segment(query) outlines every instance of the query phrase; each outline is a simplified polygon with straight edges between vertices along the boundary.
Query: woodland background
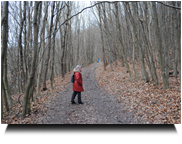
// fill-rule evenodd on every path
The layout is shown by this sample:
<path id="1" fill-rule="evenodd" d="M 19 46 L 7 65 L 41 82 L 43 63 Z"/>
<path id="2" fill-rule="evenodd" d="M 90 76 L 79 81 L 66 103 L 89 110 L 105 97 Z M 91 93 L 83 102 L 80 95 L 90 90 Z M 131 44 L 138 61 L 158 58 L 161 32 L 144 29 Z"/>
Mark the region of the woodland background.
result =
<path id="1" fill-rule="evenodd" d="M 78 64 L 82 65 L 83 67 L 95 62 L 99 58 L 103 63 L 103 69 L 100 69 L 100 73 L 107 70 L 106 67 L 109 66 L 109 72 L 114 71 L 115 67 L 125 68 L 125 73 L 131 82 L 138 78 L 146 84 L 151 82 L 156 88 L 162 87 L 163 90 L 167 90 L 172 89 L 173 85 L 179 85 L 175 90 L 180 92 L 181 72 L 181 1 L 153 2 L 146 1 L 136 2 L 95 1 L 91 2 L 59 1 L 23 1 L 25 2 L 18 1 L 12 2 L 11 1 L 1 2 L 1 118 L 3 118 L 3 113 L 8 112 L 14 112 L 17 107 L 19 112 L 15 116 L 20 114 L 24 116 L 30 113 L 32 109 L 31 103 L 36 101 L 41 94 L 41 91 L 49 91 L 53 93 L 55 86 L 55 81 L 56 77 L 61 77 L 61 81 L 65 80 L 65 75 L 72 70 Z M 170 77 L 175 79 L 174 83 L 170 83 Z M 181 104 L 180 95 L 176 103 Z M 105 76 L 101 74 L 101 79 Z M 48 89 L 48 83 L 50 86 Z"/>

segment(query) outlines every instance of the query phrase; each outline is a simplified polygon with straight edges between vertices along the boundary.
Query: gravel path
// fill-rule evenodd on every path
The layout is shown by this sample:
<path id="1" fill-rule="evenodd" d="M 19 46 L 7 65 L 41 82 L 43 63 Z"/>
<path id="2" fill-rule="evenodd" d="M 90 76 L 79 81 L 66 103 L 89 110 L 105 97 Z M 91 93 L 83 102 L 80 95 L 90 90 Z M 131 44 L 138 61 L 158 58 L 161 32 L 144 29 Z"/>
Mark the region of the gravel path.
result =
<path id="1" fill-rule="evenodd" d="M 101 65 L 103 63 L 95 63 L 90 66 L 91 67 L 82 68 L 82 72 L 83 82 L 84 92 L 81 93 L 81 97 L 84 104 L 82 105 L 78 104 L 71 104 L 72 88 L 72 83 L 67 84 L 62 92 L 58 93 L 56 97 L 52 99 L 47 112 L 42 118 L 42 122 L 40 123 L 51 124 L 119 124 L 134 123 L 138 123 L 133 121 L 133 115 L 135 114 L 129 114 L 124 113 L 123 109 L 123 105 L 122 103 L 118 103 L 115 97 L 111 95 L 110 95 L 105 91 L 102 88 L 98 87 L 95 78 L 95 71 L 94 73 L 95 68 Z M 77 102 L 77 95 L 75 99 Z"/>

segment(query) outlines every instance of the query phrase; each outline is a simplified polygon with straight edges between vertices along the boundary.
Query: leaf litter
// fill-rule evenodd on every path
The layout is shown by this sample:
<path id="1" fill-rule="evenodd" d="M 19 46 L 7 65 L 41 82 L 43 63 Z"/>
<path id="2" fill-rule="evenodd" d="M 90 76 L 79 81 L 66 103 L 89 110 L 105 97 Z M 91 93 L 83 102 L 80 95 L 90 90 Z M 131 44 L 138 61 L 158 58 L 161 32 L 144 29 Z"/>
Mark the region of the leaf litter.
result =
<path id="1" fill-rule="evenodd" d="M 135 114 L 135 119 L 142 119 L 142 123 L 147 124 L 181 124 L 181 97 L 180 82 L 179 75 L 174 77 L 169 77 L 169 88 L 165 90 L 163 87 L 162 75 L 159 69 L 157 69 L 157 73 L 159 82 L 158 88 L 151 80 L 148 84 L 142 79 L 142 73 L 141 75 L 139 64 L 135 64 L 138 71 L 138 77 L 134 79 L 134 72 L 132 64 L 129 64 L 130 69 L 132 76 L 132 82 L 129 77 L 129 73 L 125 72 L 128 70 L 124 67 L 121 67 L 121 63 L 117 60 L 117 66 L 113 66 L 114 71 L 111 71 L 110 65 L 107 65 L 105 72 L 103 65 L 95 69 L 96 77 L 99 86 L 103 87 L 108 93 L 115 95 L 119 103 L 124 103 L 124 108 L 123 112 L 127 113 L 134 112 Z"/>
<path id="2" fill-rule="evenodd" d="M 96 78 L 99 86 L 103 87 L 108 93 L 115 95 L 119 103 L 124 103 L 124 110 L 121 111 L 124 113 L 135 113 L 135 122 L 138 119 L 142 119 L 142 123 L 147 124 L 181 124 L 181 96 L 180 83 L 179 77 L 169 77 L 169 83 L 170 87 L 166 90 L 163 89 L 162 78 L 160 71 L 161 70 L 157 70 L 157 74 L 159 79 L 159 85 L 157 88 L 153 82 L 146 83 L 142 79 L 140 70 L 139 65 L 136 65 L 139 74 L 138 78 L 132 78 L 132 81 L 130 81 L 129 76 L 125 67 L 121 67 L 121 62 L 116 62 L 118 63 L 117 67 L 113 66 L 114 71 L 111 72 L 109 64 L 106 68 L 105 72 L 102 65 L 95 70 Z M 65 75 L 65 80 L 61 76 L 54 78 L 55 81 L 53 85 L 54 88 L 51 94 L 50 89 L 50 80 L 46 81 L 48 90 L 44 91 L 41 91 L 40 96 L 36 98 L 35 102 L 31 102 L 31 110 L 30 115 L 22 116 L 22 106 L 23 98 L 24 94 L 12 95 L 14 105 L 9 112 L 5 112 L 5 106 L 4 109 L 3 119 L 1 121 L 2 124 L 32 124 L 43 123 L 42 118 L 47 111 L 50 103 L 55 96 L 63 90 L 66 84 L 70 82 L 70 78 L 72 74 L 70 72 Z M 133 77 L 134 75 L 133 66 L 129 64 Z"/>
<path id="3" fill-rule="evenodd" d="M 3 114 L 3 118 L 1 121 L 2 124 L 35 124 L 39 123 L 43 124 L 42 118 L 47 111 L 49 107 L 50 102 L 52 101 L 53 97 L 55 97 L 64 89 L 65 85 L 69 83 L 70 82 L 70 78 L 72 74 L 71 72 L 68 72 L 65 76 L 64 80 L 61 76 L 54 78 L 53 89 L 52 93 L 51 94 L 50 85 L 50 80 L 47 80 L 46 83 L 47 90 L 45 91 L 42 90 L 43 87 L 42 87 L 41 88 L 40 96 L 39 96 L 32 102 L 31 103 L 31 110 L 30 115 L 26 115 L 24 118 L 22 115 L 22 108 L 24 93 L 20 94 L 12 95 L 13 104 L 12 108 L 11 108 L 8 113 L 5 109 L 5 105 L 3 108 L 4 112 Z M 36 89 L 33 97 L 35 98 L 36 93 Z M 41 87 L 42 85 L 41 83 Z M 21 105 L 19 104 L 21 103 Z M 20 103 L 19 102 L 20 100 Z"/>

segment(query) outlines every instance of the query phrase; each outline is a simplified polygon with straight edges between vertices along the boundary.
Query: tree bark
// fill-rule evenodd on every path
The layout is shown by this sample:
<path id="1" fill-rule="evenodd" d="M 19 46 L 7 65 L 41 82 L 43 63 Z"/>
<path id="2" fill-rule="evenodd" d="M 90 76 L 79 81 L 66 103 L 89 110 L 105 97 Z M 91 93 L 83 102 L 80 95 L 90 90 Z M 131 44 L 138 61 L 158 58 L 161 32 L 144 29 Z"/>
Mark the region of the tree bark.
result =
<path id="1" fill-rule="evenodd" d="M 158 79 L 156 71 L 156 69 L 153 56 L 154 52 L 153 48 L 152 47 L 152 36 L 151 31 L 152 17 L 152 8 L 149 2 L 147 2 L 148 13 L 149 17 L 148 26 L 148 36 L 149 50 L 149 54 L 150 54 L 149 58 L 153 72 L 154 76 L 154 79 L 157 86 L 158 86 Z"/>
<path id="2" fill-rule="evenodd" d="M 132 61 L 135 74 L 135 78 L 139 77 L 138 76 L 138 73 L 135 67 L 135 40 L 136 42 L 134 33 L 133 28 L 131 25 L 131 31 L 133 43 L 133 50 Z M 125 13 L 125 15 L 126 23 L 130 24 L 129 23 L 128 18 L 128 14 L 127 9 L 128 8 L 124 7 Z M 118 15 L 118 12 L 115 13 Z M 115 5 L 116 5 L 116 4 L 115 3 Z M 118 10 L 117 9 L 117 11 L 118 11 Z M 119 18 L 118 17 L 118 19 L 119 19 Z M 116 25 L 117 25 L 117 24 L 116 23 Z"/>
<path id="3" fill-rule="evenodd" d="M 7 103 L 6 105 L 7 98 L 6 100 L 6 95 L 5 91 L 3 78 L 4 72 L 4 70 L 3 65 L 7 55 L 5 54 L 7 50 L 8 34 L 8 7 L 9 3 L 8 1 L 4 1 L 4 17 L 5 17 L 3 25 L 2 37 L 2 41 L 1 56 L 1 97 L 2 95 L 1 100 L 1 118 L 3 118 L 3 102 L 2 100 L 4 99 L 7 112 L 9 110 L 8 105 Z"/>
<path id="4" fill-rule="evenodd" d="M 102 57 L 104 66 L 104 71 L 106 71 L 106 61 L 105 56 L 104 45 L 103 32 L 102 27 L 101 14 L 101 10 L 100 5 L 99 3 L 97 10 L 98 8 L 99 16 L 99 24 L 101 37 L 102 45 L 102 49 L 103 59 Z"/>
<path id="5" fill-rule="evenodd" d="M 30 4 L 28 6 L 28 32 L 27 37 L 26 52 L 26 56 L 25 54 L 26 58 L 25 56 L 26 62 L 26 69 L 25 67 L 26 71 L 26 80 L 28 80 L 29 70 L 29 50 L 31 38 L 31 26 L 30 11 L 30 7 L 32 7 L 32 2 L 30 2 Z"/>
<path id="6" fill-rule="evenodd" d="M 38 32 L 37 17 L 38 10 L 39 4 L 42 2 L 36 1 L 35 0 L 34 11 L 34 18 L 33 22 L 34 28 L 34 35 L 33 50 L 33 56 L 32 61 L 30 74 L 26 87 L 24 96 L 23 105 L 23 115 L 26 116 L 24 115 L 28 114 L 28 110 L 29 98 L 29 93 L 32 91 L 30 91 L 33 84 L 33 82 L 35 75 L 36 59 L 38 47 Z"/>
<path id="7" fill-rule="evenodd" d="M 166 39 L 167 31 L 166 33 L 167 30 L 166 29 L 165 16 L 164 18 L 165 14 L 165 6 L 161 5 L 161 9 L 162 17 L 161 21 L 162 23 L 162 31 L 163 37 L 164 49 L 165 63 L 165 69 L 166 69 L 165 73 L 166 71 L 165 76 L 166 74 L 167 87 L 169 87 L 169 49 L 167 43 L 166 45 L 167 42 L 166 41 L 167 37 Z"/>
<path id="8" fill-rule="evenodd" d="M 158 57 L 159 61 L 159 62 L 162 74 L 163 79 L 164 89 L 167 89 L 168 87 L 167 83 L 166 76 L 163 63 L 162 48 L 162 44 L 161 37 L 159 29 L 158 20 L 156 8 L 156 6 L 155 2 L 152 2 L 152 6 L 155 20 L 154 19 L 155 27 L 156 35 L 158 42 L 158 49 L 159 59 Z"/>
<path id="9" fill-rule="evenodd" d="M 41 58 L 40 67 L 38 75 L 37 87 L 37 91 L 36 96 L 37 98 L 40 94 L 40 84 L 42 72 L 44 59 L 44 52 L 43 51 L 45 47 L 45 39 L 44 41 L 45 37 L 45 27 L 47 18 L 48 6 L 47 2 L 45 2 L 45 7 L 44 5 L 45 10 L 44 8 L 45 13 L 44 17 L 43 24 L 41 32 L 42 35 L 40 35 L 40 38 L 42 42 L 41 55 L 42 57 Z"/>
<path id="10" fill-rule="evenodd" d="M 107 39 L 109 49 L 110 52 L 111 47 L 110 38 L 109 33 L 109 29 L 107 19 L 106 14 L 105 10 L 106 12 L 105 6 L 105 2 L 102 6 L 104 18 L 104 24 L 105 32 Z M 110 53 L 109 51 L 109 56 L 108 60 L 111 68 L 111 71 L 113 71 L 112 62 L 111 51 Z"/>
<path id="11" fill-rule="evenodd" d="M 129 14 L 132 25 L 135 35 L 135 37 L 137 41 L 139 48 L 140 55 L 139 53 L 140 57 L 141 65 L 142 75 L 145 81 L 148 82 L 149 82 L 149 77 L 145 67 L 144 58 L 144 56 L 142 48 L 140 41 L 138 37 L 137 31 L 134 20 L 133 16 L 131 15 L 131 11 L 129 6 L 127 2 L 126 4 L 128 5 Z"/>
<path id="12" fill-rule="evenodd" d="M 54 75 L 54 63 L 55 49 L 55 38 L 57 30 L 57 23 L 59 19 L 58 20 L 59 16 L 58 13 L 56 17 L 55 28 L 53 34 L 53 46 L 52 47 L 53 51 L 52 56 L 52 61 L 51 72 L 50 79 L 51 91 L 51 93 L 53 89 Z M 58 11 L 59 5 L 58 3 L 57 7 L 57 11 Z"/>
<path id="13" fill-rule="evenodd" d="M 21 0 L 20 2 L 20 27 L 19 38 L 18 42 L 20 51 L 19 50 L 20 54 L 20 64 L 21 62 L 20 71 L 20 84 L 22 88 L 22 93 L 24 91 L 24 87 L 25 81 L 24 82 L 25 77 L 24 75 L 23 60 L 23 54 L 22 43 L 22 39 L 23 25 L 24 22 L 26 17 L 25 15 L 26 13 L 26 4 L 24 0 L 24 6 L 23 19 L 21 15 L 22 15 L 21 4 Z"/>
<path id="14" fill-rule="evenodd" d="M 175 29 L 174 27 L 175 39 L 176 50 L 175 57 L 175 68 L 173 72 L 174 75 L 177 75 L 177 65 L 178 67 L 180 79 L 180 83 L 181 81 L 181 48 L 180 44 L 181 34 L 180 36 L 181 28 L 181 18 L 180 20 L 181 16 L 181 11 L 174 9 L 173 8 L 174 14 L 174 23 Z M 173 0 L 173 4 L 175 7 L 175 3 Z M 181 3 L 179 2 L 176 4 L 180 5 Z"/>
<path id="15" fill-rule="evenodd" d="M 7 49 L 5 49 L 5 56 L 4 67 L 4 71 L 3 75 L 4 73 L 4 78 L 1 79 L 4 79 L 4 86 L 7 99 L 9 108 L 13 107 L 12 106 L 12 104 L 11 91 L 8 83 L 7 70 Z"/>
<path id="16" fill-rule="evenodd" d="M 54 3 L 56 2 L 53 2 L 52 6 L 53 4 L 52 8 L 51 17 L 51 21 L 48 34 L 49 38 L 48 39 L 48 50 L 46 59 L 45 64 L 45 69 L 43 83 L 43 89 L 44 91 L 47 90 L 46 84 L 46 80 L 48 68 L 49 61 L 50 57 L 51 43 L 51 36 L 50 35 L 52 34 L 53 20 L 54 14 L 54 10 L 55 4 Z"/>
<path id="17" fill-rule="evenodd" d="M 116 15 L 115 13 L 116 27 L 117 37 L 119 37 L 119 33 L 121 32 L 119 28 L 120 28 L 119 17 L 118 13 L 119 15 L 118 10 L 118 3 L 113 4 L 115 5 Z M 118 50 L 120 54 L 121 62 L 121 67 L 124 67 L 124 62 L 121 49 L 121 45 L 119 44 L 118 43 L 119 49 L 120 50 Z"/>
<path id="18" fill-rule="evenodd" d="M 5 89 L 5 85 L 3 81 L 2 84 L 2 90 L 3 96 L 2 94 L 4 102 L 6 111 L 9 111 L 9 108 L 7 95 Z"/>

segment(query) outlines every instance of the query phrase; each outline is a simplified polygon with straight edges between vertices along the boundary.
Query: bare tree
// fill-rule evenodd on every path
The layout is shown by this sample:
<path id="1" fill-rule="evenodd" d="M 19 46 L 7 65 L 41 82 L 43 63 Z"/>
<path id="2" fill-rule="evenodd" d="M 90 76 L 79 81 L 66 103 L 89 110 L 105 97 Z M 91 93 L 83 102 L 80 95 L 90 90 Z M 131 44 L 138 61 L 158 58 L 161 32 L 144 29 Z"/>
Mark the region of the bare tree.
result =
<path id="1" fill-rule="evenodd" d="M 161 5 L 161 9 L 162 17 L 161 21 L 162 25 L 162 32 L 163 36 L 164 50 L 165 67 L 166 71 L 165 73 L 167 84 L 167 89 L 169 86 L 169 48 L 166 41 L 167 39 L 167 33 L 165 19 L 165 8 L 167 8 Z"/>
<path id="2" fill-rule="evenodd" d="M 111 56 L 111 51 L 110 53 L 111 49 L 111 43 L 108 41 L 110 41 L 109 28 L 108 30 L 109 26 L 108 28 L 108 23 L 106 15 L 106 11 L 105 4 L 106 3 L 102 4 L 102 8 L 104 17 L 103 19 L 104 25 L 105 30 L 104 31 L 106 35 L 107 41 L 105 42 L 108 42 L 109 52 L 109 56 L 108 60 L 111 68 L 111 71 L 113 71 Z"/>
<path id="3" fill-rule="evenodd" d="M 2 39 L 2 49 L 1 53 L 2 51 L 1 56 L 1 96 L 2 94 L 1 101 L 1 118 L 3 118 L 3 98 L 4 100 L 7 112 L 9 109 L 7 101 L 7 97 L 5 92 L 4 83 L 3 79 L 4 71 L 3 65 L 7 55 L 5 54 L 7 50 L 8 34 L 8 6 L 9 2 L 7 1 L 5 2 L 4 3 L 4 12 L 3 10 L 4 16 L 3 14 L 4 20 L 3 26 Z"/>
<path id="4" fill-rule="evenodd" d="M 175 59 L 175 65 L 173 73 L 175 75 L 177 75 L 177 66 L 178 64 L 180 75 L 180 82 L 181 80 L 181 57 L 180 53 L 181 55 L 180 40 L 180 36 L 181 38 L 180 32 L 181 28 L 180 30 L 181 23 L 180 19 L 181 15 L 181 12 L 175 9 L 173 9 L 174 15 L 174 23 L 175 29 L 174 27 L 175 41 L 176 48 Z M 175 6 L 175 2 L 173 0 L 173 6 Z M 180 2 L 176 3 L 180 6 L 181 3 Z"/>
<path id="5" fill-rule="evenodd" d="M 18 42 L 19 46 L 20 58 L 21 67 L 20 68 L 20 75 L 21 73 L 20 78 L 21 93 L 24 91 L 23 88 L 24 90 L 23 86 L 25 82 L 24 79 L 24 75 L 23 60 L 23 55 L 22 42 L 22 38 L 23 26 L 26 16 L 26 3 L 24 0 L 24 10 L 23 17 L 22 19 L 22 15 L 21 0 L 19 4 L 20 4 L 20 27 L 19 38 Z"/>
<path id="6" fill-rule="evenodd" d="M 36 55 L 37 57 L 38 44 L 37 46 L 38 42 L 38 31 L 37 18 L 38 20 L 37 16 L 39 5 L 42 2 L 36 1 L 35 0 L 34 9 L 34 17 L 33 21 L 34 27 L 34 36 L 33 51 L 33 56 L 32 60 L 31 69 L 30 75 L 27 83 L 24 96 L 23 105 L 23 114 L 24 116 L 30 112 L 29 110 L 28 112 L 29 96 L 30 90 L 33 84 L 34 79 L 35 75 L 36 57 L 37 59 Z"/>
<path id="7" fill-rule="evenodd" d="M 48 68 L 49 60 L 50 62 L 50 57 L 51 43 L 51 37 L 49 37 L 48 40 L 48 47 L 47 56 L 45 62 L 44 79 L 43 77 L 43 90 L 47 90 L 46 84 L 46 80 Z M 53 20 L 54 14 L 55 2 L 52 2 L 51 11 L 51 18 L 50 25 L 51 26 L 47 25 L 48 35 L 51 35 L 52 34 Z"/>
<path id="8" fill-rule="evenodd" d="M 104 72 L 106 69 L 106 61 L 105 54 L 104 45 L 103 32 L 102 26 L 101 15 L 101 9 L 99 4 L 97 8 L 99 15 L 99 24 L 101 37 L 102 45 L 102 50 L 103 58 L 104 68 Z"/>
<path id="9" fill-rule="evenodd" d="M 147 83 L 148 81 L 149 83 L 149 77 L 145 67 L 144 59 L 144 55 L 141 44 L 139 38 L 137 34 L 137 31 L 135 23 L 134 18 L 131 13 L 131 11 L 128 3 L 125 4 L 129 7 L 127 7 L 129 11 L 129 14 L 132 25 L 134 31 L 135 37 L 137 41 L 139 47 L 140 53 L 141 68 L 142 73 L 143 77 Z M 136 13 L 136 12 L 137 11 L 133 12 Z"/>
<path id="10" fill-rule="evenodd" d="M 162 72 L 163 81 L 164 87 L 164 89 L 167 89 L 168 87 L 167 83 L 166 76 L 164 68 L 164 65 L 161 63 L 163 63 L 162 48 L 162 44 L 161 37 L 158 24 L 158 19 L 156 10 L 156 6 L 155 2 L 152 2 L 152 6 L 154 14 L 155 22 L 155 26 L 156 36 L 158 40 L 158 53 L 159 59 L 158 57 L 159 60 L 160 68 Z"/>
<path id="11" fill-rule="evenodd" d="M 59 14 L 61 13 L 57 14 L 55 24 L 54 28 L 55 27 L 53 34 L 55 35 L 53 35 L 53 39 L 52 44 L 53 42 L 52 47 L 52 51 L 53 49 L 52 56 L 52 60 L 51 73 L 50 78 L 51 88 L 51 92 L 53 90 L 53 86 L 54 76 L 54 63 L 55 49 L 55 38 L 56 34 L 57 30 L 56 32 L 57 28 L 57 23 L 59 18 Z M 59 2 L 56 7 L 57 8 L 57 12 L 58 12 L 59 4 Z"/>
<path id="12" fill-rule="evenodd" d="M 44 2 L 44 14 L 45 12 L 44 16 L 43 23 L 41 31 L 40 38 L 42 42 L 41 46 L 42 48 L 41 47 L 40 59 L 41 59 L 39 72 L 38 73 L 37 87 L 37 91 L 36 96 L 37 98 L 40 94 L 40 85 L 42 72 L 43 68 L 44 56 L 45 40 L 44 41 L 45 37 L 45 27 L 47 18 L 48 10 L 48 3 L 46 2 Z"/>

